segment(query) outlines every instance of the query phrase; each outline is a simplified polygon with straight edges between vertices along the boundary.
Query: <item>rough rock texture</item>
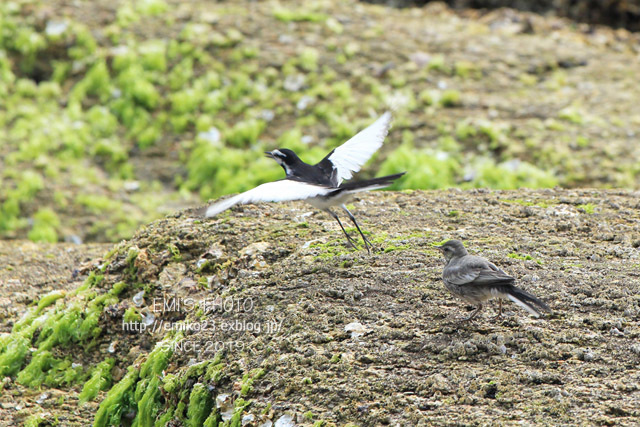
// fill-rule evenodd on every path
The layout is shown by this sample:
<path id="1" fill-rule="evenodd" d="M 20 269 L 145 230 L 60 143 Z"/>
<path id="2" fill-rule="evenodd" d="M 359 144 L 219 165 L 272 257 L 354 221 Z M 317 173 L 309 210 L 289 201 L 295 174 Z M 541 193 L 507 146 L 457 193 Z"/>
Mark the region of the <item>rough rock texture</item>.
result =
<path id="1" fill-rule="evenodd" d="M 105 258 L 104 280 L 96 289 L 108 287 L 119 281 L 144 283 L 145 295 L 140 306 L 139 289 L 128 288 L 119 295 L 121 302 L 105 309 L 99 323 L 103 331 L 90 355 L 71 348 L 60 348 L 76 360 L 97 362 L 115 342 L 117 381 L 129 365 L 138 370 L 157 341 L 170 334 L 168 330 L 188 327 L 158 378 L 163 377 L 154 405 L 156 417 L 174 410 L 171 425 L 184 425 L 193 418 L 180 403 L 194 402 L 194 393 L 209 393 L 207 411 L 216 400 L 224 422 L 230 402 L 240 403 L 243 425 L 260 425 L 264 422 L 291 419 L 302 426 L 324 421 L 341 425 L 351 421 L 357 425 L 530 424 L 581 424 L 632 425 L 640 415 L 639 277 L 640 273 L 640 206 L 637 193 L 618 191 L 560 190 L 483 191 L 387 192 L 367 195 L 354 202 L 352 210 L 376 247 L 375 253 L 349 250 L 336 223 L 324 214 L 307 215 L 311 210 L 304 204 L 242 206 L 213 220 L 203 220 L 192 210 L 149 224 Z M 485 256 L 519 279 L 518 285 L 547 302 L 555 312 L 549 319 L 535 319 L 511 303 L 502 319 L 493 321 L 491 308 L 470 324 L 457 321 L 471 309 L 447 293 L 440 279 L 443 261 L 432 245 L 448 238 L 462 238 L 471 253 Z M 0 409 L 3 420 L 18 424 L 30 414 L 47 411 L 49 422 L 57 415 L 68 425 L 88 423 L 86 416 L 48 403 L 34 403 L 45 389 L 29 394 L 13 380 L 5 380 Z M 123 332 L 124 308 L 139 304 L 142 316 L 153 315 L 153 331 Z M 12 403 L 15 395 L 26 396 L 26 407 L 18 411 Z M 142 412 L 131 406 L 122 422 L 126 424 Z M 176 390 L 171 375 L 185 379 Z M 75 403 L 75 392 L 70 390 L 66 401 Z"/>
<path id="2" fill-rule="evenodd" d="M 592 24 L 599 24 L 625 28 L 634 31 L 640 31 L 640 1 L 636 0 L 620 1 L 600 0 L 471 0 L 453 0 L 444 2 L 456 8 L 512 8 L 539 13 L 554 13 L 560 16 L 568 17 L 575 20 Z M 430 2 L 429 0 L 364 0 L 373 3 L 378 3 L 396 6 L 404 6 L 423 5 Z"/>
<path id="3" fill-rule="evenodd" d="M 74 288 L 82 281 L 77 277 L 82 277 L 92 267 L 91 260 L 96 259 L 112 245 L 105 244 L 90 244 L 84 245 L 62 244 L 38 244 L 26 241 L 0 241 L 0 332 L 10 332 L 13 321 L 21 315 L 29 305 L 38 300 L 39 296 L 55 290 L 69 290 Z"/>

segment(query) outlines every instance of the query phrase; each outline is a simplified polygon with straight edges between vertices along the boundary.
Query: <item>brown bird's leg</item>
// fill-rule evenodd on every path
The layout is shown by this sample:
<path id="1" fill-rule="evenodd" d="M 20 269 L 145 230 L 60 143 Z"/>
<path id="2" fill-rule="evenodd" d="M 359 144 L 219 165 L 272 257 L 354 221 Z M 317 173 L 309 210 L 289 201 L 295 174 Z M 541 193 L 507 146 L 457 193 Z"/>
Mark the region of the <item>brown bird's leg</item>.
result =
<path id="1" fill-rule="evenodd" d="M 498 300 L 499 307 L 498 314 L 491 319 L 495 319 L 493 320 L 500 318 L 502 313 L 502 300 L 500 297 Z"/>
<path id="2" fill-rule="evenodd" d="M 477 309 L 473 311 L 469 317 L 462 319 L 462 321 L 469 321 L 473 320 L 476 316 L 481 310 L 482 308 L 482 304 L 478 304 L 476 308 Z"/>

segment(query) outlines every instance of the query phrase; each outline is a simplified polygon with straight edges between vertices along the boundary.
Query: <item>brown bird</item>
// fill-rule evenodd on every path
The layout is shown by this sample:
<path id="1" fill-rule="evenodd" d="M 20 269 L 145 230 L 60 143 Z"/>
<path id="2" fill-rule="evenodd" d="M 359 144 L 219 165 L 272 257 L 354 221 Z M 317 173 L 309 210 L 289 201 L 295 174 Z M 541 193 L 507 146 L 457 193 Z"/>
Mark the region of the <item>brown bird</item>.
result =
<path id="1" fill-rule="evenodd" d="M 552 311 L 545 303 L 529 293 L 514 286 L 515 279 L 507 274 L 492 263 L 481 257 L 469 255 L 461 241 L 457 240 L 450 240 L 437 248 L 441 250 L 447 262 L 444 269 L 442 277 L 446 287 L 451 293 L 476 307 L 469 317 L 462 320 L 471 320 L 480 312 L 483 303 L 496 297 L 499 301 L 499 311 L 496 318 L 502 314 L 502 299 L 509 299 L 536 317 L 542 315 L 541 310 L 551 313 Z"/>

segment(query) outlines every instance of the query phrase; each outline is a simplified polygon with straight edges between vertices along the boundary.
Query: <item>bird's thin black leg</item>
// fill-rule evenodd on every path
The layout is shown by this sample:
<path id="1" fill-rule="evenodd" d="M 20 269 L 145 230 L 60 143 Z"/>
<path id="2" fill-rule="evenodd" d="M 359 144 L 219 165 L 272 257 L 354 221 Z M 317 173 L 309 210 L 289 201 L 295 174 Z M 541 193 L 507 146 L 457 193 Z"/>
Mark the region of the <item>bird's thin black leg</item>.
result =
<path id="1" fill-rule="evenodd" d="M 369 240 L 366 237 L 361 230 L 355 218 L 343 203 L 341 206 L 346 212 L 356 227 L 361 236 L 363 240 L 368 253 L 370 253 L 370 247 L 373 248 L 373 246 Z"/>
<path id="2" fill-rule="evenodd" d="M 328 213 L 334 218 L 336 219 L 345 235 L 347 239 L 349 245 L 355 249 L 357 249 L 357 245 L 356 247 L 355 242 L 353 239 L 346 231 L 339 218 L 334 212 L 327 208 L 326 211 Z"/>
<path id="3" fill-rule="evenodd" d="M 477 309 L 473 311 L 469 317 L 462 319 L 462 321 L 469 321 L 473 320 L 476 316 L 481 310 L 482 308 L 482 304 L 478 304 L 476 308 Z"/>

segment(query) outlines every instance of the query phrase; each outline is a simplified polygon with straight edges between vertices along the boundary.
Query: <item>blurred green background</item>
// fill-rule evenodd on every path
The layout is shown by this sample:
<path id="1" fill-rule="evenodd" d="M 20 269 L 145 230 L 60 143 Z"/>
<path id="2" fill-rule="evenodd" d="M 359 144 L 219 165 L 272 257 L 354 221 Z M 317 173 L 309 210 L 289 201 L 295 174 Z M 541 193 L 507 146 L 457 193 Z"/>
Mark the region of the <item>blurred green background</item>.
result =
<path id="1" fill-rule="evenodd" d="M 640 188 L 637 135 L 640 119 L 637 103 L 638 34 L 588 27 L 567 21 L 504 10 L 489 12 L 453 12 L 441 3 L 419 8 L 396 9 L 356 2 L 323 1 L 301 2 L 212 2 L 156 0 L 124 1 L 69 1 L 19 0 L 0 2 L 0 239 L 26 238 L 36 241 L 116 241 L 130 236 L 139 225 L 182 208 L 284 176 L 280 167 L 261 153 L 278 146 L 294 149 L 306 161 L 315 162 L 393 106 L 394 126 L 383 148 L 359 175 L 363 177 L 409 171 L 392 189 L 563 187 L 605 187 Z"/>

